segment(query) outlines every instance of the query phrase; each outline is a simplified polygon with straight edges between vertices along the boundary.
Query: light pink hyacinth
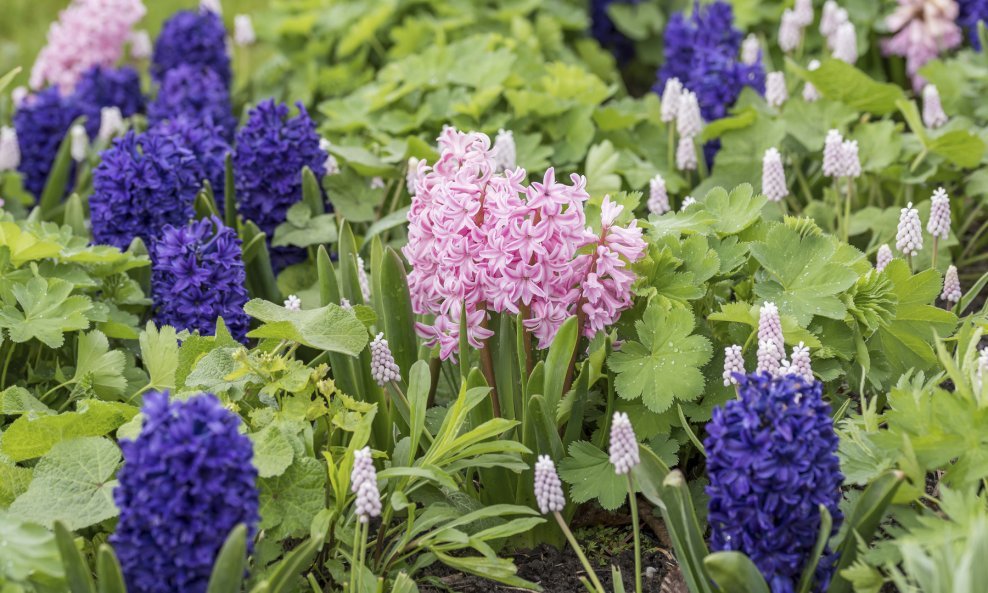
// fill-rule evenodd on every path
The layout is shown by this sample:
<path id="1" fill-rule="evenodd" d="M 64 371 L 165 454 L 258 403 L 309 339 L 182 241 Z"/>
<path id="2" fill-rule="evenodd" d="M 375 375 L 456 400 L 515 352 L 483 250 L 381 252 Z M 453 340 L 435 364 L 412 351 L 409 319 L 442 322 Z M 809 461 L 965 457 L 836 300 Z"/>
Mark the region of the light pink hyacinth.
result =
<path id="1" fill-rule="evenodd" d="M 58 85 L 62 93 L 70 93 L 82 74 L 94 66 L 112 67 L 123 55 L 124 46 L 130 38 L 132 28 L 144 15 L 146 11 L 142 0 L 74 0 L 60 15 L 58 21 L 52 23 L 47 36 L 47 44 L 39 54 L 31 73 L 30 84 L 33 89 L 40 89 L 47 84 Z"/>
<path id="2" fill-rule="evenodd" d="M 469 344 L 479 349 L 493 333 L 487 328 L 488 312 L 525 313 L 524 326 L 537 338 L 540 349 L 548 346 L 564 320 L 576 314 L 587 337 L 615 322 L 622 311 L 631 305 L 631 287 L 636 278 L 629 265 L 643 257 L 646 245 L 635 220 L 625 228 L 615 223 L 623 208 L 605 197 L 601 209 L 601 231 L 597 233 L 588 228 L 583 206 L 588 199 L 585 177 L 573 174 L 570 185 L 557 182 L 553 168 L 546 172 L 542 181 L 525 186 L 526 172 L 521 168 L 497 174 L 489 137 L 480 133 L 464 133 L 448 127 L 439 138 L 440 159 L 433 165 L 419 162 L 409 220 L 408 244 L 402 250 L 412 267 L 408 279 L 415 313 L 434 316 L 433 324 L 417 323 L 417 331 L 433 345 L 439 344 L 441 358 L 453 358 L 458 347 L 461 313 L 465 305 Z"/>
<path id="3" fill-rule="evenodd" d="M 883 52 L 887 55 L 897 55 L 905 58 L 907 72 L 912 78 L 914 88 L 917 92 L 924 87 L 925 82 L 918 72 L 922 66 L 944 51 L 959 46 L 963 39 L 961 28 L 955 23 L 959 10 L 957 3 L 953 0 L 898 0 L 898 7 L 885 21 L 886 27 L 895 35 L 882 41 Z"/>

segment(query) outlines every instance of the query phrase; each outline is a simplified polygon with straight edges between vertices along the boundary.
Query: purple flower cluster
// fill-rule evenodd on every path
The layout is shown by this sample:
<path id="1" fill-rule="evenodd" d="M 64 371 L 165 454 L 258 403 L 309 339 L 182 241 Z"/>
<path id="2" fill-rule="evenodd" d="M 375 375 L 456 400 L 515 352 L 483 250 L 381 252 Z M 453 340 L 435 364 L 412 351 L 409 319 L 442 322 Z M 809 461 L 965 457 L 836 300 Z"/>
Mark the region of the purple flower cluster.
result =
<path id="1" fill-rule="evenodd" d="M 213 394 L 202 394 L 185 401 L 169 402 L 168 393 L 151 392 L 144 398 L 142 430 L 136 440 L 120 442 L 125 462 L 118 474 L 119 485 L 114 491 L 114 499 L 120 511 L 119 524 L 110 539 L 118 557 L 130 593 L 202 593 L 206 591 L 215 558 L 230 531 L 240 523 L 248 526 L 248 541 L 252 540 L 259 518 L 258 506 L 257 471 L 252 464 L 253 451 L 251 441 L 239 432 L 240 418 L 223 407 Z"/>
<path id="2" fill-rule="evenodd" d="M 248 220 L 253 221 L 270 238 L 278 225 L 285 221 L 288 208 L 302 199 L 301 170 L 307 165 L 319 180 L 324 176 L 327 154 L 320 146 L 320 139 L 314 124 L 301 103 L 297 104 L 299 114 L 289 118 L 289 108 L 284 104 L 276 104 L 272 99 L 261 103 L 251 110 L 247 122 L 237 134 L 233 161 L 239 212 Z M 276 271 L 301 259 L 305 252 L 295 248 L 273 248 L 272 263 Z"/>
<path id="3" fill-rule="evenodd" d="M 230 94 L 226 84 L 214 70 L 198 64 L 181 64 L 163 74 L 156 98 L 148 107 L 149 122 L 153 125 L 161 121 L 183 117 L 211 126 L 216 125 L 221 127 L 225 138 L 232 138 L 237 122 L 233 115 Z"/>
<path id="4" fill-rule="evenodd" d="M 226 31 L 220 16 L 213 11 L 201 9 L 197 11 L 179 11 L 165 22 L 155 45 L 152 59 L 151 74 L 155 80 L 163 80 L 165 73 L 182 64 L 200 65 L 213 70 L 223 82 L 225 87 L 229 87 L 232 76 L 229 57 L 226 44 Z"/>
<path id="5" fill-rule="evenodd" d="M 130 66 L 115 69 L 96 66 L 84 73 L 76 86 L 73 97 L 86 118 L 85 127 L 88 135 L 91 139 L 97 136 L 101 121 L 101 110 L 106 107 L 118 107 L 123 117 L 128 117 L 144 111 L 145 100 L 141 90 L 140 74 Z"/>
<path id="6" fill-rule="evenodd" d="M 977 50 L 981 51 L 980 42 L 978 35 L 978 21 L 985 21 L 988 26 L 988 0 L 957 0 L 959 11 L 958 17 L 956 23 L 966 31 L 971 44 Z"/>
<path id="7" fill-rule="evenodd" d="M 724 117 L 728 109 L 736 100 L 744 86 L 750 86 L 763 94 L 765 83 L 765 74 L 760 58 L 749 65 L 738 59 L 743 34 L 733 27 L 733 13 L 730 4 L 719 0 L 702 7 L 697 0 L 691 16 L 687 17 L 682 13 L 672 15 L 664 34 L 665 48 L 665 63 L 659 71 L 659 79 L 653 90 L 660 94 L 667 80 L 674 77 L 679 79 L 685 87 L 696 94 L 705 120 L 710 121 Z"/>
<path id="8" fill-rule="evenodd" d="M 233 336 L 242 342 L 246 340 L 249 323 L 244 307 L 249 298 L 245 287 L 246 275 L 241 252 L 241 243 L 234 230 L 223 225 L 217 217 L 197 221 L 179 227 L 167 226 L 152 247 L 152 290 L 156 322 L 173 326 L 179 330 L 199 331 L 204 334 L 214 334 L 217 317 L 222 317 Z"/>
<path id="9" fill-rule="evenodd" d="M 608 13 L 608 7 L 613 3 L 638 4 L 640 0 L 590 0 L 591 34 L 606 49 L 610 50 L 619 64 L 624 64 L 634 56 L 635 50 L 633 42 L 621 32 L 617 28 Z"/>
<path id="10" fill-rule="evenodd" d="M 838 438 L 835 433 L 829 407 L 822 399 L 822 384 L 793 374 L 774 377 L 765 372 L 738 376 L 739 399 L 714 410 L 704 443 L 708 455 L 707 462 L 711 549 L 715 551 L 736 550 L 748 555 L 765 577 L 773 593 L 793 593 L 816 541 L 820 522 L 819 505 L 823 504 L 834 518 L 832 534 L 837 532 L 843 518 L 839 508 L 843 478 L 837 456 Z M 826 589 L 833 572 L 835 554 L 827 548 L 818 566 L 813 591 L 818 593 Z"/>
<path id="11" fill-rule="evenodd" d="M 198 181 L 208 180 L 213 190 L 217 207 L 223 212 L 225 189 L 225 157 L 232 150 L 225 138 L 223 128 L 208 121 L 193 120 L 184 116 L 158 123 L 154 128 L 155 132 L 174 137 L 187 149 L 192 152 L 204 176 Z"/>
<path id="12" fill-rule="evenodd" d="M 91 220 L 94 242 L 126 249 L 135 237 L 139 237 L 147 244 L 157 237 L 166 225 L 184 226 L 193 214 L 193 202 L 204 175 L 193 152 L 184 146 L 179 138 L 154 130 L 142 134 L 128 133 L 102 153 L 102 161 L 93 174 L 93 193 L 90 199 Z"/>
<path id="13" fill-rule="evenodd" d="M 62 96 L 58 88 L 53 86 L 33 95 L 26 97 L 13 116 L 13 121 L 17 134 L 21 156 L 18 169 L 22 174 L 24 188 L 38 198 L 42 192 L 62 141 L 76 118 L 83 114 L 75 99 Z"/>

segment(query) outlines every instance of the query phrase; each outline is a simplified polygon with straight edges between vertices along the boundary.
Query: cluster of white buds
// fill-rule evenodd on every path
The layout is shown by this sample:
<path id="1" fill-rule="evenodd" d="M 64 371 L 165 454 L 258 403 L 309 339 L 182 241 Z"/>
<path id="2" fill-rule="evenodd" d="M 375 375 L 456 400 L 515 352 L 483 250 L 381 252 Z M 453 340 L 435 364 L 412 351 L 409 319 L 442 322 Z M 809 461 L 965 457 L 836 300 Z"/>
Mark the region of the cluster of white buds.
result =
<path id="1" fill-rule="evenodd" d="M 769 105 L 776 108 L 781 108 L 784 103 L 788 100 L 788 93 L 784 72 L 778 71 L 768 73 L 766 77 L 766 89 L 765 98 Z"/>
<path id="2" fill-rule="evenodd" d="M 948 118 L 942 106 L 940 95 L 936 86 L 932 84 L 927 84 L 923 89 L 922 95 L 923 99 L 923 103 L 922 116 L 924 124 L 929 128 L 934 129 L 939 128 L 947 123 Z"/>
<path id="3" fill-rule="evenodd" d="M 741 62 L 747 65 L 753 65 L 758 61 L 761 55 L 761 45 L 758 38 L 755 34 L 751 33 L 743 40 L 741 48 Z"/>
<path id="4" fill-rule="evenodd" d="M 70 129 L 70 153 L 73 161 L 80 162 L 86 159 L 87 154 L 89 147 L 89 138 L 85 128 L 79 124 L 75 124 Z"/>
<path id="5" fill-rule="evenodd" d="M 931 201 L 930 217 L 927 224 L 927 231 L 934 237 L 945 241 L 949 236 L 951 224 L 951 210 L 949 198 L 944 188 L 940 187 L 932 194 Z"/>
<path id="6" fill-rule="evenodd" d="M 148 31 L 143 29 L 133 31 L 129 36 L 128 40 L 130 45 L 130 54 L 133 59 L 139 61 L 147 60 L 152 56 L 153 50 L 153 45 Z"/>
<path id="7" fill-rule="evenodd" d="M 243 47 L 252 46 L 256 41 L 256 36 L 251 17 L 246 14 L 237 14 L 234 19 L 234 41 L 236 45 Z"/>
<path id="8" fill-rule="evenodd" d="M 358 281 L 364 303 L 370 303 L 371 299 L 371 294 L 370 285 L 367 273 L 366 273 L 364 261 L 360 255 L 357 255 L 356 258 Z"/>
<path id="9" fill-rule="evenodd" d="M 819 100 L 822 96 L 816 87 L 811 82 L 806 82 L 803 88 L 802 95 L 803 99 L 807 102 L 814 102 Z M 815 59 L 810 61 L 807 67 L 808 71 L 814 71 L 820 68 L 820 62 Z"/>
<path id="10" fill-rule="evenodd" d="M 126 130 L 126 125 L 120 109 L 115 106 L 101 108 L 101 113 L 100 124 L 97 137 L 101 142 L 106 143 L 122 133 Z"/>
<path id="11" fill-rule="evenodd" d="M 18 138 L 15 128 L 3 126 L 0 130 L 0 172 L 7 171 L 11 171 L 17 169 L 20 164 L 21 157 Z"/>
<path id="12" fill-rule="evenodd" d="M 566 505 L 561 483 L 552 460 L 548 455 L 540 455 L 535 465 L 534 489 L 537 503 L 542 514 L 561 512 Z"/>
<path id="13" fill-rule="evenodd" d="M 940 298 L 948 303 L 955 304 L 959 302 L 962 296 L 962 292 L 957 269 L 955 265 L 950 265 L 947 270 L 944 279 L 943 289 Z"/>
<path id="14" fill-rule="evenodd" d="M 673 77 L 667 80 L 664 87 L 661 100 L 661 109 L 660 113 L 661 121 L 666 123 L 670 123 L 677 120 L 679 108 L 680 97 L 684 88 L 678 78 Z"/>
<path id="15" fill-rule="evenodd" d="M 829 130 L 825 139 L 823 155 L 823 174 L 828 177 L 846 177 L 855 178 L 860 176 L 862 170 L 859 155 L 859 149 L 857 140 L 844 140 L 839 131 L 834 129 Z"/>
<path id="16" fill-rule="evenodd" d="M 698 202 L 693 196 L 686 196 L 683 200 L 680 207 L 681 211 L 685 211 L 688 207 Z"/>
<path id="17" fill-rule="evenodd" d="M 293 311 L 301 311 L 301 301 L 299 297 L 295 294 L 291 294 L 284 302 L 284 308 Z"/>
<path id="18" fill-rule="evenodd" d="M 910 201 L 906 207 L 901 209 L 900 216 L 897 228 L 896 241 L 896 249 L 905 255 L 910 256 L 916 256 L 923 246 L 922 226 L 919 216 L 918 210 L 914 208 Z"/>
<path id="19" fill-rule="evenodd" d="M 877 251 L 875 269 L 879 272 L 883 271 L 888 264 L 893 260 L 893 252 L 887 243 L 881 245 Z"/>
<path id="20" fill-rule="evenodd" d="M 745 369 L 741 345 L 733 345 L 725 348 L 725 357 L 723 375 L 724 386 L 737 385 L 738 381 L 735 375 L 740 374 L 745 374 Z"/>
<path id="21" fill-rule="evenodd" d="M 669 199 L 666 186 L 665 181 L 661 174 L 658 174 L 650 180 L 649 195 L 647 206 L 650 213 L 658 215 L 662 215 L 670 210 Z"/>
<path id="22" fill-rule="evenodd" d="M 330 152 L 332 145 L 330 141 L 324 138 L 320 138 L 320 149 L 324 151 L 327 155 L 324 165 L 326 171 L 325 176 L 334 175 L 340 173 L 340 168 L 337 159 Z"/>
<path id="23" fill-rule="evenodd" d="M 789 193 L 786 182 L 785 173 L 780 153 L 775 147 L 767 149 L 763 157 L 762 184 L 762 192 L 771 202 L 781 202 Z"/>
<path id="24" fill-rule="evenodd" d="M 783 363 L 782 373 L 796 375 L 801 377 L 806 381 L 811 383 L 814 379 L 811 365 L 811 361 L 809 348 L 805 346 L 801 341 L 798 345 L 793 347 L 790 360 Z"/>

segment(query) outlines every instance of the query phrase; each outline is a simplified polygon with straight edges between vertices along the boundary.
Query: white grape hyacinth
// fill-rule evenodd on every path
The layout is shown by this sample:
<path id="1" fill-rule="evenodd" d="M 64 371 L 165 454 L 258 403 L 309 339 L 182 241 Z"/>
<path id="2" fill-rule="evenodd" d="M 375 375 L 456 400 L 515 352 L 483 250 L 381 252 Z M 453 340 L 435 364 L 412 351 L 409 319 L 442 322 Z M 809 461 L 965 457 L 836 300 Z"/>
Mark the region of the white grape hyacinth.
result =
<path id="1" fill-rule="evenodd" d="M 909 202 L 906 207 L 900 210 L 900 217 L 897 228 L 896 241 L 896 249 L 905 255 L 910 256 L 916 256 L 923 247 L 922 225 L 919 216 L 918 210 L 914 208 L 912 202 Z"/>

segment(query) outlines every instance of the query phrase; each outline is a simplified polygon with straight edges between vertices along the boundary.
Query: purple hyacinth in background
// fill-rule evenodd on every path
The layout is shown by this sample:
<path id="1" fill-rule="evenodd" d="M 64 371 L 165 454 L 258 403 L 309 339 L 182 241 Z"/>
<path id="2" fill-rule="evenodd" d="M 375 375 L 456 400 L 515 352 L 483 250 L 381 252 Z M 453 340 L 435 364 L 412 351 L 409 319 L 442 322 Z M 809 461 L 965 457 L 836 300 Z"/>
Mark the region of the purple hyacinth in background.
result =
<path id="1" fill-rule="evenodd" d="M 19 142 L 20 158 L 18 169 L 22 174 L 24 188 L 37 198 L 40 196 L 55 160 L 60 144 L 70 129 L 74 120 L 82 114 L 82 109 L 72 97 L 63 97 L 57 87 L 50 87 L 39 93 L 26 97 L 13 116 L 13 122 Z"/>
<path id="2" fill-rule="evenodd" d="M 151 69 L 152 77 L 156 80 L 162 80 L 166 72 L 182 64 L 199 65 L 213 70 L 220 78 L 226 87 L 229 87 L 232 76 L 226 41 L 226 31 L 221 17 L 214 12 L 201 9 L 197 11 L 179 11 L 165 22 L 154 48 Z"/>
<path id="3" fill-rule="evenodd" d="M 988 25 L 988 0 L 957 0 L 959 12 L 956 22 L 966 31 L 969 40 L 972 46 L 977 50 L 981 51 L 980 41 L 978 37 L 978 21 L 985 21 Z"/>
<path id="4" fill-rule="evenodd" d="M 248 542 L 252 542 L 260 518 L 258 510 L 257 471 L 252 463 L 253 451 L 250 439 L 239 431 L 241 419 L 225 408 L 213 394 L 201 394 L 184 401 L 169 402 L 168 393 L 151 392 L 144 397 L 142 431 L 134 441 L 120 441 L 125 463 L 118 474 L 119 485 L 114 491 L 114 499 L 120 511 L 119 522 L 110 540 L 116 552 L 130 593 L 205 593 L 216 555 L 229 534 L 240 523 L 248 527 Z"/>
<path id="5" fill-rule="evenodd" d="M 633 42 L 621 32 L 617 28 L 608 13 L 608 7 L 612 4 L 638 4 L 640 0 L 590 0 L 591 33 L 601 46 L 611 51 L 618 63 L 623 64 L 634 57 L 635 50 Z"/>
<path id="6" fill-rule="evenodd" d="M 232 336 L 242 342 L 246 340 L 249 323 L 244 307 L 248 300 L 245 268 L 242 260 L 241 243 L 235 231 L 214 217 L 196 221 L 188 225 L 164 227 L 160 238 L 152 245 L 152 292 L 156 322 L 169 325 L 179 330 L 198 331 L 203 334 L 214 334 L 217 317 L 222 317 Z"/>
<path id="7" fill-rule="evenodd" d="M 148 106 L 148 117 L 152 125 L 162 121 L 181 117 L 222 127 L 224 137 L 228 139 L 232 138 L 237 123 L 232 111 L 232 106 L 229 91 L 226 84 L 213 70 L 201 65 L 181 64 L 165 73 L 161 81 L 156 98 Z"/>
<path id="8" fill-rule="evenodd" d="M 714 409 L 704 444 L 707 453 L 710 541 L 712 551 L 736 550 L 748 555 L 765 577 L 773 593 L 789 593 L 795 591 L 816 541 L 821 519 L 818 505 L 824 505 L 833 517 L 832 535 L 837 533 L 843 519 L 839 506 L 843 479 L 837 454 L 838 438 L 835 433 L 830 408 L 822 399 L 822 384 L 793 374 L 774 377 L 766 373 L 755 373 L 741 378 L 738 385 L 739 399 Z M 833 573 L 835 554 L 827 548 L 815 572 L 814 593 L 825 591 Z"/>
<path id="9" fill-rule="evenodd" d="M 113 69 L 96 66 L 85 72 L 75 87 L 73 99 L 86 117 L 85 128 L 90 139 L 96 139 L 100 128 L 102 108 L 117 107 L 122 117 L 130 117 L 145 110 L 145 101 L 141 88 L 140 75 L 135 69 L 128 67 Z"/>

